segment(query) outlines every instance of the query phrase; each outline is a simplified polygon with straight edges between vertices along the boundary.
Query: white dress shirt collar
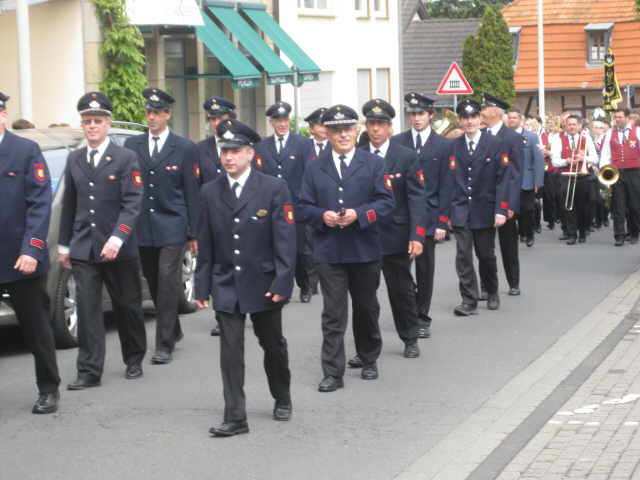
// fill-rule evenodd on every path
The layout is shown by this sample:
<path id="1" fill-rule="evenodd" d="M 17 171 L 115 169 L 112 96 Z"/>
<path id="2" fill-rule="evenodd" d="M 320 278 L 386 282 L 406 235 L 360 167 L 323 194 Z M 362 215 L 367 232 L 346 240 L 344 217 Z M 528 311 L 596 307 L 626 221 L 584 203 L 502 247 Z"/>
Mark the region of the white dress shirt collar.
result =
<path id="1" fill-rule="evenodd" d="M 93 148 L 87 145 L 87 150 L 86 159 L 89 164 L 91 160 L 90 154 L 92 150 L 97 150 L 97 153 L 94 158 L 94 166 L 98 166 L 99 163 L 109 145 L 110 141 L 108 135 L 103 142 L 95 148 Z"/>
<path id="2" fill-rule="evenodd" d="M 498 123 L 491 127 L 489 129 L 494 136 L 497 136 L 499 132 L 503 125 L 503 123 L 504 122 L 500 121 Z"/>
<path id="3" fill-rule="evenodd" d="M 332 150 L 332 155 L 334 163 L 334 164 L 339 175 L 341 176 L 340 171 L 341 173 L 340 164 L 341 162 L 339 157 L 343 154 L 338 153 L 334 150 Z M 350 166 L 351 161 L 352 161 L 355 154 L 356 149 L 354 148 L 349 152 L 343 155 L 347 158 L 345 158 L 344 161 L 347 166 Z"/>
<path id="4" fill-rule="evenodd" d="M 280 153 L 278 150 L 279 148 L 279 135 L 275 133 L 274 134 L 274 141 L 276 146 L 276 150 Z M 286 134 L 282 136 L 283 138 L 283 148 L 286 147 L 289 135 L 289 132 L 286 133 Z"/>
<path id="5" fill-rule="evenodd" d="M 371 142 L 370 145 L 370 152 L 375 154 L 375 150 L 379 150 L 380 151 L 379 155 L 383 158 L 385 158 L 389 147 L 390 145 L 390 141 L 388 138 L 381 146 L 376 148 Z"/>
<path id="6" fill-rule="evenodd" d="M 152 155 L 155 145 L 153 138 L 155 136 L 159 137 L 158 144 L 158 152 L 161 152 L 164 145 L 170 133 L 170 129 L 167 127 L 164 131 L 154 136 L 149 130 L 149 154 Z"/>
<path id="7" fill-rule="evenodd" d="M 0 144 L 1 144 L 3 140 L 5 135 L 4 132 L 1 134 L 0 135 Z"/>
<path id="8" fill-rule="evenodd" d="M 229 183 L 231 190 L 233 186 L 236 182 L 240 185 L 237 188 L 236 193 L 237 197 L 239 197 L 248 179 L 251 172 L 251 167 L 249 167 L 239 178 L 235 179 L 227 173 L 227 179 Z"/>
<path id="9" fill-rule="evenodd" d="M 416 145 L 416 138 L 419 133 L 420 135 L 421 142 L 421 146 L 425 145 L 432 131 L 430 125 L 429 127 L 428 125 L 426 129 L 422 131 L 418 131 L 414 128 L 411 129 L 412 136 L 414 145 Z"/>
<path id="10" fill-rule="evenodd" d="M 465 134 L 464 136 L 467 149 L 469 149 L 469 145 L 470 141 L 474 141 L 474 152 L 477 147 L 480 140 L 482 134 L 482 130 L 478 130 L 472 138 L 470 138 Z"/>

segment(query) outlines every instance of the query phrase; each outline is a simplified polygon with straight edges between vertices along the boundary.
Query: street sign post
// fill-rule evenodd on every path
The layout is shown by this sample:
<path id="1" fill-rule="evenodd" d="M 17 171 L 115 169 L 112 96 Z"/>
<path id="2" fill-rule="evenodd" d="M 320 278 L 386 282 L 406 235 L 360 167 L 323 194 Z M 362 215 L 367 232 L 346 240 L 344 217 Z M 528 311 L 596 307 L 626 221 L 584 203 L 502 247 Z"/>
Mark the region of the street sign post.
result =
<path id="1" fill-rule="evenodd" d="M 457 95 L 468 95 L 473 94 L 473 90 L 464 75 L 459 65 L 454 61 L 452 63 L 437 89 L 436 93 L 440 95 L 454 95 L 453 106 L 454 112 L 457 105 Z"/>

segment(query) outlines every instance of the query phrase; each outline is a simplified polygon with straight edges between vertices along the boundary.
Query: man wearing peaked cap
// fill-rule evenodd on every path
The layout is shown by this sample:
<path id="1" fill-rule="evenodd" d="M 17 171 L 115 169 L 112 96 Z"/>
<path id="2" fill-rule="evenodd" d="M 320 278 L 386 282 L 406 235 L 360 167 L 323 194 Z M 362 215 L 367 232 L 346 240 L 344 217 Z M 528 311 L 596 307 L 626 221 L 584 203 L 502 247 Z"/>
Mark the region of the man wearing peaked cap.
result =
<path id="1" fill-rule="evenodd" d="M 3 179 L 2 204 L 0 211 L 0 225 L 12 227 L 0 229 L 0 290 L 5 290 L 9 293 L 12 305 L 26 342 L 34 357 L 36 380 L 39 394 L 31 412 L 38 414 L 54 413 L 58 408 L 60 378 L 58 372 L 54 339 L 50 323 L 49 301 L 46 290 L 46 274 L 49 268 L 49 255 L 47 243 L 52 201 L 51 186 L 48 168 L 38 145 L 34 142 L 11 133 L 6 127 L 8 119 L 7 104 L 10 97 L 0 92 L 0 154 Z"/>
<path id="2" fill-rule="evenodd" d="M 429 136 L 430 132 L 431 121 L 435 112 L 433 108 L 434 101 L 428 97 L 416 92 L 411 92 L 404 96 L 405 104 L 405 109 L 409 115 L 411 125 L 411 129 L 394 136 L 393 140 L 420 153 Z"/>
<path id="3" fill-rule="evenodd" d="M 346 105 L 335 105 L 323 113 L 322 121 L 327 128 L 330 147 L 324 150 L 316 160 L 307 165 L 300 197 L 300 212 L 304 220 L 314 228 L 313 259 L 316 264 L 322 288 L 323 304 L 322 320 L 323 340 L 321 358 L 324 378 L 318 386 L 320 392 L 331 392 L 343 387 L 343 378 L 346 366 L 344 343 L 344 335 L 348 324 L 347 309 L 350 294 L 353 307 L 353 329 L 357 354 L 362 363 L 361 379 L 372 380 L 378 377 L 377 360 L 381 351 L 382 342 L 378 324 L 379 306 L 376 295 L 380 279 L 382 248 L 378 225 L 380 220 L 390 214 L 394 205 L 392 192 L 385 186 L 385 170 L 383 158 L 356 148 L 358 114 Z"/>
<path id="4" fill-rule="evenodd" d="M 261 139 L 254 130 L 238 121 L 228 119 L 220 123 L 217 128 L 221 151 L 221 161 L 226 173 L 203 186 L 201 194 L 203 199 L 196 278 L 196 297 L 199 308 L 208 308 L 210 296 L 220 324 L 220 357 L 225 407 L 222 425 L 211 427 L 210 432 L 213 436 L 226 437 L 249 432 L 244 391 L 244 328 L 245 318 L 248 313 L 264 353 L 264 365 L 271 394 L 275 400 L 273 419 L 283 421 L 289 420 L 292 410 L 287 344 L 282 332 L 282 308 L 292 294 L 296 248 L 295 214 L 289 190 L 284 180 L 265 175 L 251 165 L 254 154 L 254 145 Z"/>
<path id="5" fill-rule="evenodd" d="M 486 131 L 500 140 L 512 166 L 511 172 L 508 217 L 507 222 L 498 231 L 502 261 L 509 286 L 509 295 L 520 295 L 519 240 L 516 218 L 520 211 L 521 187 L 523 178 L 524 148 L 521 136 L 505 125 L 503 119 L 506 110 L 510 108 L 508 103 L 492 95 L 485 93 L 481 116 L 483 122 L 487 127 Z"/>
<path id="6" fill-rule="evenodd" d="M 422 244 L 426 231 L 424 222 L 425 218 L 425 176 L 418 163 L 415 150 L 390 142 L 392 131 L 392 120 L 395 116 L 395 110 L 389 103 L 381 99 L 372 99 L 364 104 L 362 111 L 365 117 L 369 141 L 363 148 L 384 160 L 385 167 L 384 184 L 386 189 L 393 192 L 395 206 L 390 215 L 380 220 L 380 230 L 383 256 L 382 267 L 397 333 L 404 344 L 404 357 L 409 358 L 417 358 L 420 353 L 417 341 L 418 337 L 418 322 L 414 284 L 411 269 L 412 260 L 422 254 Z M 348 361 L 351 367 L 363 367 L 362 361 L 357 357 Z"/>
<path id="7" fill-rule="evenodd" d="M 509 207 L 509 184 L 511 163 L 502 150 L 501 142 L 487 132 L 480 129 L 480 104 L 472 99 L 465 99 L 456 106 L 460 124 L 465 133 L 451 142 L 444 186 L 440 189 L 438 224 L 435 232 L 436 236 L 443 237 L 450 224 L 456 237 L 456 269 L 459 280 L 462 303 L 454 308 L 454 314 L 460 316 L 477 314 L 479 291 L 473 260 L 474 249 L 480 265 L 479 269 L 482 282 L 487 288 L 489 298 L 488 309 L 495 310 L 499 308 L 498 282 L 495 251 L 495 228 L 504 225 Z"/>
<path id="8" fill-rule="evenodd" d="M 76 282 L 78 318 L 78 342 L 77 379 L 68 385 L 68 390 L 79 390 L 100 385 L 105 359 L 105 333 L 102 306 L 103 283 L 111 297 L 119 333 L 126 378 L 133 379 L 142 377 L 142 361 L 146 351 L 146 336 L 142 306 L 142 292 L 139 267 L 139 253 L 134 230 L 140 213 L 143 191 L 139 164 L 136 154 L 110 141 L 108 135 L 111 124 L 111 100 L 100 92 L 90 92 L 80 98 L 77 107 L 88 146 L 69 153 L 65 176 L 58 246 L 59 260 L 64 268 L 70 268 Z"/>
<path id="9" fill-rule="evenodd" d="M 313 156 L 312 141 L 308 138 L 290 131 L 290 121 L 291 105 L 281 101 L 273 104 L 265 111 L 274 134 L 266 138 L 256 145 L 256 157 L 254 163 L 255 168 L 261 169 L 262 172 L 285 180 L 290 190 L 294 204 L 297 205 L 303 178 L 307 163 Z M 300 290 L 300 299 L 302 303 L 309 303 L 312 296 L 317 290 L 317 284 L 312 263 L 310 246 L 308 246 L 306 228 L 303 223 L 296 223 L 297 235 L 298 255 L 296 265 L 296 282 Z"/>
<path id="10" fill-rule="evenodd" d="M 137 228 L 137 235 L 143 272 L 148 284 L 157 312 L 155 343 L 155 351 L 151 359 L 151 364 L 166 364 L 172 361 L 172 353 L 176 343 L 182 339 L 183 335 L 178 315 L 181 302 L 182 278 L 182 264 L 185 246 L 193 256 L 197 253 L 197 233 L 199 210 L 199 182 L 201 177 L 198 149 L 194 143 L 172 132 L 169 127 L 174 99 L 167 93 L 157 88 L 149 88 L 144 91 L 146 116 L 149 128 L 148 132 L 127 139 L 125 146 L 138 154 L 144 191 L 142 209 Z"/>
<path id="11" fill-rule="evenodd" d="M 326 128 L 322 123 L 322 116 L 327 109 L 324 106 L 315 110 L 303 120 L 308 123 L 313 142 L 312 144 L 313 152 L 312 158 L 314 159 L 318 157 L 322 151 L 326 148 L 328 143 L 327 138 L 327 132 Z"/>

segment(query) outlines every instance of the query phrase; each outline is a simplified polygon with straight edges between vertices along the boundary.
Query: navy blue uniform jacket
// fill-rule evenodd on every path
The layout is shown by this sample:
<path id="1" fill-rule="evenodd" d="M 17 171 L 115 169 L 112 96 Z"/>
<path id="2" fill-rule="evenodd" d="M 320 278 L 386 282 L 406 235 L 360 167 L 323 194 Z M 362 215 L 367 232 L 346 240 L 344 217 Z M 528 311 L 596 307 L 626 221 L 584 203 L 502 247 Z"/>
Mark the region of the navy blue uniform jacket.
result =
<path id="1" fill-rule="evenodd" d="M 204 184 L 216 179 L 220 174 L 224 174 L 225 172 L 221 164 L 216 144 L 216 138 L 212 136 L 201 141 L 196 144 L 199 156 L 200 183 Z"/>
<path id="2" fill-rule="evenodd" d="M 100 254 L 104 245 L 112 235 L 124 241 L 116 260 L 137 258 L 139 255 L 134 232 L 140 212 L 143 190 L 142 180 L 137 155 L 133 152 L 110 142 L 95 170 L 87 163 L 87 147 L 76 150 L 69 154 L 65 172 L 59 236 L 59 245 L 69 246 L 71 258 L 85 261 L 102 262 Z"/>
<path id="3" fill-rule="evenodd" d="M 381 219 L 380 227 L 383 255 L 407 254 L 408 242 L 413 241 L 423 242 L 426 231 L 424 224 L 425 216 L 425 175 L 418 162 L 416 152 L 396 143 L 390 143 L 384 159 L 386 172 L 385 177 L 385 187 L 392 190 L 395 202 L 395 207 L 390 215 Z"/>
<path id="4" fill-rule="evenodd" d="M 296 237 L 294 211 L 285 181 L 270 177 L 252 169 L 238 199 L 230 188 L 226 174 L 202 187 L 202 212 L 196 275 L 196 298 L 202 300 L 213 297 L 213 310 L 232 313 L 238 308 L 242 314 L 270 310 L 281 305 L 264 296 L 268 292 L 289 298 L 292 294 L 296 252 Z"/>
<path id="5" fill-rule="evenodd" d="M 501 214 L 506 217 L 510 207 L 509 203 L 511 172 L 511 163 L 500 141 L 484 131 L 472 156 L 468 153 L 464 135 L 452 141 L 448 163 L 448 174 L 445 180 L 445 184 L 440 193 L 440 203 L 439 228 L 446 229 L 449 219 L 454 227 L 463 227 L 467 225 L 472 229 L 489 228 L 494 226 L 495 214 Z"/>
<path id="6" fill-rule="evenodd" d="M 416 151 L 411 130 L 407 130 L 391 137 L 391 141 Z M 422 138 L 423 143 L 425 138 Z"/>
<path id="7" fill-rule="evenodd" d="M 544 185 L 544 154 L 538 147 L 540 140 L 537 134 L 523 129 L 522 133 L 515 132 L 521 136 L 521 140 L 523 144 L 524 157 L 523 158 L 523 170 L 521 190 L 533 190 L 536 186 L 540 187 Z"/>
<path id="8" fill-rule="evenodd" d="M 49 256 L 47 246 L 47 240 L 51 211 L 51 186 L 48 168 L 39 147 L 35 142 L 17 136 L 6 130 L 3 140 L 0 144 L 0 190 L 2 194 L 2 206 L 0 210 L 0 284 L 40 276 L 47 272 L 49 265 Z M 13 268 L 19 256 L 24 254 L 31 256 L 38 261 L 37 269 L 33 274 L 26 276 Z"/>
<path id="9" fill-rule="evenodd" d="M 509 157 L 510 164 L 512 165 L 511 172 L 509 199 L 510 209 L 516 213 L 520 212 L 520 199 L 523 173 L 524 155 L 524 147 L 521 136 L 513 130 L 503 125 L 496 136 L 502 142 L 504 151 Z"/>
<path id="10" fill-rule="evenodd" d="M 182 244 L 189 239 L 196 237 L 199 208 L 199 161 L 198 150 L 193 142 L 170 132 L 165 144 L 155 160 L 150 158 L 147 133 L 126 139 L 125 146 L 138 154 L 144 186 L 144 195 L 141 214 L 138 222 L 137 235 L 139 247 L 157 247 Z"/>
<path id="11" fill-rule="evenodd" d="M 314 227 L 313 257 L 314 263 L 361 263 L 381 260 L 382 246 L 378 227 L 381 219 L 390 215 L 394 206 L 393 193 L 385 187 L 385 170 L 383 158 L 357 148 L 345 176 L 342 180 L 333 162 L 332 149 L 328 146 L 315 161 L 309 163 L 304 177 L 299 206 L 301 219 Z M 353 209 L 357 212 L 358 219 L 346 228 L 328 227 L 324 224 L 323 215 L 326 210 L 338 211 L 342 208 Z"/>

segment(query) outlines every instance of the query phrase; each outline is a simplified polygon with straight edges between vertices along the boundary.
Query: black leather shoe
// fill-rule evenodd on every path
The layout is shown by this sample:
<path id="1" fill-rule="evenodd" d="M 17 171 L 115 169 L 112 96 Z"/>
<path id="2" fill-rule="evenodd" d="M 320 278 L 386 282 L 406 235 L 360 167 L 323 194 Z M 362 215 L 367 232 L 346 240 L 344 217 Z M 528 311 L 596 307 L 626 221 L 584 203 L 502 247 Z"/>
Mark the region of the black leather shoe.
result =
<path id="1" fill-rule="evenodd" d="M 426 339 L 431 337 L 430 328 L 430 326 L 426 326 L 422 327 L 418 327 L 418 338 Z"/>
<path id="2" fill-rule="evenodd" d="M 478 313 L 477 308 L 477 306 L 470 305 L 468 304 L 463 303 L 454 308 L 454 314 L 457 316 L 467 316 L 474 315 Z"/>
<path id="3" fill-rule="evenodd" d="M 488 298 L 488 294 L 485 290 L 481 290 L 480 293 L 478 300 L 481 301 L 486 301 Z"/>
<path id="4" fill-rule="evenodd" d="M 210 334 L 212 336 L 220 336 L 220 330 L 218 322 L 216 321 L 215 325 L 212 328 Z"/>
<path id="5" fill-rule="evenodd" d="M 525 236 L 521 235 L 520 237 L 519 235 L 519 239 L 520 243 L 524 243 L 525 241 Z"/>
<path id="6" fill-rule="evenodd" d="M 605 227 L 609 227 L 609 222 L 608 220 L 604 220 L 603 222 L 603 226 Z"/>
<path id="7" fill-rule="evenodd" d="M 37 414 L 48 414 L 56 412 L 58 408 L 58 404 L 60 396 L 58 391 L 50 393 L 40 393 L 33 407 L 32 413 Z"/>
<path id="8" fill-rule="evenodd" d="M 549 230 L 553 230 L 555 227 L 555 223 L 549 223 L 548 222 L 547 227 Z"/>
<path id="9" fill-rule="evenodd" d="M 563 241 L 567 240 L 571 240 L 571 236 L 570 238 L 567 234 L 563 233 L 558 239 L 558 240 Z"/>
<path id="10" fill-rule="evenodd" d="M 513 296 L 519 296 L 521 293 L 521 289 L 520 291 L 519 287 L 511 287 L 508 292 L 508 295 Z"/>
<path id="11" fill-rule="evenodd" d="M 542 227 L 541 225 L 537 225 L 535 229 L 535 232 L 539 234 L 542 232 Z"/>
<path id="12" fill-rule="evenodd" d="M 530 248 L 531 247 L 533 246 L 535 242 L 535 238 L 533 236 L 526 239 L 526 246 Z"/>
<path id="13" fill-rule="evenodd" d="M 135 379 L 139 378 L 143 376 L 143 372 L 142 367 L 140 364 L 133 364 L 128 366 L 127 367 L 125 373 L 125 378 L 128 379 Z"/>
<path id="14" fill-rule="evenodd" d="M 578 238 L 578 243 L 585 243 L 586 241 L 586 235 L 580 235 Z"/>
<path id="15" fill-rule="evenodd" d="M 227 437 L 234 436 L 240 434 L 244 434 L 249 432 L 249 428 L 247 422 L 243 421 L 244 422 L 225 422 L 220 425 L 216 427 L 212 427 L 209 429 L 209 433 L 217 437 Z"/>
<path id="16" fill-rule="evenodd" d="M 405 358 L 418 358 L 420 355 L 420 350 L 418 345 L 417 342 L 416 343 L 405 345 L 404 352 L 403 354 Z"/>
<path id="17" fill-rule="evenodd" d="M 351 368 L 362 368 L 364 364 L 358 355 L 353 356 L 348 362 L 348 366 Z"/>
<path id="18" fill-rule="evenodd" d="M 576 243 L 576 238 L 574 237 L 570 237 L 572 238 L 568 238 L 566 242 L 567 245 L 575 245 Z"/>
<path id="19" fill-rule="evenodd" d="M 311 301 L 311 297 L 312 295 L 310 291 L 301 291 L 300 295 L 300 299 L 301 303 L 308 303 Z"/>
<path id="20" fill-rule="evenodd" d="M 317 283 L 316 285 L 312 286 L 311 289 L 311 294 L 314 295 L 318 295 L 319 291 Z"/>
<path id="21" fill-rule="evenodd" d="M 291 403 L 280 403 L 276 401 L 273 412 L 273 419 L 277 421 L 286 421 L 290 420 L 292 412 L 292 407 Z"/>
<path id="22" fill-rule="evenodd" d="M 175 343 L 177 343 L 184 339 L 184 335 L 182 331 L 180 331 L 178 335 L 177 335 L 175 339 Z"/>
<path id="23" fill-rule="evenodd" d="M 70 390 L 83 390 L 87 388 L 96 387 L 100 386 L 101 382 L 99 378 L 92 377 L 88 376 L 78 376 L 72 383 L 68 384 L 67 389 Z"/>
<path id="24" fill-rule="evenodd" d="M 623 237 L 620 236 L 615 238 L 615 245 L 616 247 L 623 246 L 624 244 L 624 237 Z"/>
<path id="25" fill-rule="evenodd" d="M 377 379 L 379 375 L 378 371 L 376 363 L 364 366 L 361 372 L 361 378 L 364 380 L 373 380 Z"/>
<path id="26" fill-rule="evenodd" d="M 331 392 L 335 391 L 340 388 L 343 388 L 344 384 L 343 383 L 343 379 L 331 376 L 326 376 L 320 383 L 318 389 L 319 392 Z"/>
<path id="27" fill-rule="evenodd" d="M 633 245 L 638 243 L 639 237 L 637 236 L 631 236 L 629 243 Z"/>
<path id="28" fill-rule="evenodd" d="M 631 234 L 627 233 L 625 236 L 625 241 L 630 242 L 631 238 Z"/>
<path id="29" fill-rule="evenodd" d="M 167 364 L 171 363 L 172 359 L 172 355 L 170 352 L 158 350 L 153 355 L 151 359 L 151 363 L 154 364 Z"/>
<path id="30" fill-rule="evenodd" d="M 488 300 L 487 307 L 490 310 L 498 310 L 500 306 L 500 301 L 499 296 L 498 294 L 494 294 L 489 296 Z"/>

